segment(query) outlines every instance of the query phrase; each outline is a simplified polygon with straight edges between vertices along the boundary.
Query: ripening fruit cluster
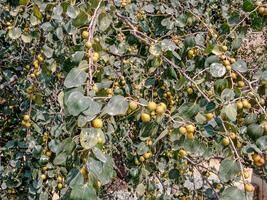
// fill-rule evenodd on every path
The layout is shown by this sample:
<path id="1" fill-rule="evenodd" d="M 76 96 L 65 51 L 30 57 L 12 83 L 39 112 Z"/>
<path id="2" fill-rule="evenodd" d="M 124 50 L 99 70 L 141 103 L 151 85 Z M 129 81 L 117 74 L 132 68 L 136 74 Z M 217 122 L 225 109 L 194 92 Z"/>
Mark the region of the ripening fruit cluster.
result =
<path id="1" fill-rule="evenodd" d="M 240 110 L 244 108 L 245 109 L 250 109 L 251 107 L 251 105 L 247 99 L 241 99 L 243 100 L 238 100 L 236 103 L 237 108 Z"/>
<path id="2" fill-rule="evenodd" d="M 183 149 L 180 149 L 179 151 L 179 155 L 182 159 L 183 158 L 187 156 L 187 151 Z"/>
<path id="3" fill-rule="evenodd" d="M 34 92 L 34 88 L 32 85 L 30 86 L 26 89 L 27 97 L 32 100 L 35 100 L 36 98 L 36 96 L 32 93 Z"/>
<path id="4" fill-rule="evenodd" d="M 156 116 L 161 116 L 166 112 L 167 108 L 166 104 L 162 102 L 158 104 L 152 101 L 147 104 L 147 108 L 148 112 L 143 112 L 141 113 L 141 117 L 140 117 L 142 122 L 146 123 L 151 121 L 151 118 L 156 118 Z"/>
<path id="5" fill-rule="evenodd" d="M 172 107 L 175 103 L 175 98 L 170 91 L 166 91 L 166 93 L 165 91 L 163 95 L 166 99 L 167 98 L 169 105 L 170 108 L 172 108 Z M 165 86 L 164 89 L 166 88 Z"/>
<path id="6" fill-rule="evenodd" d="M 264 165 L 265 164 L 265 160 L 264 160 L 263 156 L 262 156 L 257 153 L 253 153 L 252 158 L 254 162 L 254 164 L 258 167 L 260 167 Z"/>
<path id="7" fill-rule="evenodd" d="M 193 124 L 189 124 L 184 126 L 179 127 L 179 133 L 186 136 L 188 139 L 192 140 L 194 138 L 194 134 L 196 129 L 194 125 Z"/>
<path id="8" fill-rule="evenodd" d="M 187 55 L 189 59 L 191 59 L 198 55 L 199 53 L 197 49 L 195 48 L 191 48 L 193 49 L 188 50 Z"/>
<path id="9" fill-rule="evenodd" d="M 131 3 L 131 0 L 121 0 L 121 5 L 122 7 L 126 7 L 127 5 Z"/>
<path id="10" fill-rule="evenodd" d="M 86 40 L 85 46 L 87 47 L 85 48 L 91 49 L 93 45 L 91 41 L 88 41 L 89 36 L 89 32 L 87 31 L 82 31 L 82 38 Z M 93 52 L 92 58 L 94 62 L 97 62 L 99 60 L 100 56 L 98 52 Z M 98 39 L 94 39 L 97 41 L 98 41 Z M 87 56 L 89 55 L 88 53 Z"/>
<path id="11" fill-rule="evenodd" d="M 250 183 L 246 183 L 244 186 L 245 191 L 248 192 L 254 192 L 254 190 L 255 190 L 253 185 Z"/>
<path id="12" fill-rule="evenodd" d="M 31 74 L 30 73 L 30 77 L 34 79 L 38 77 L 41 73 L 41 65 L 44 61 L 44 58 L 42 54 L 41 53 L 37 55 L 35 60 L 34 60 L 32 64 L 33 66 L 33 70 Z M 31 68 L 28 66 L 24 67 L 27 68 Z"/>
<path id="13" fill-rule="evenodd" d="M 141 157 L 140 155 L 139 160 L 141 162 L 145 162 L 144 161 L 149 159 L 153 156 L 152 152 L 148 152 L 144 153 Z M 139 162 L 135 161 L 136 164 L 139 164 L 137 163 Z"/>
<path id="14" fill-rule="evenodd" d="M 63 187 L 63 182 L 64 178 L 63 177 L 59 175 L 58 177 L 57 175 L 57 187 L 60 191 Z"/>
<path id="15" fill-rule="evenodd" d="M 267 15 L 267 7 L 263 6 L 262 3 L 263 2 L 256 2 L 256 4 L 255 2 L 256 6 L 260 7 L 258 9 L 259 14 L 263 15 L 263 16 Z"/>
<path id="16" fill-rule="evenodd" d="M 231 64 L 235 63 L 236 62 L 235 58 L 224 56 L 226 55 L 221 55 L 220 58 L 222 60 L 222 64 L 225 66 L 226 70 L 230 71 L 232 68 L 231 69 Z M 221 49 L 222 47 L 223 51 L 227 51 L 227 46 L 222 46 Z"/>
<path id="17" fill-rule="evenodd" d="M 27 128 L 30 128 L 31 127 L 30 116 L 27 114 L 26 113 L 23 117 L 22 121 L 22 125 Z"/>

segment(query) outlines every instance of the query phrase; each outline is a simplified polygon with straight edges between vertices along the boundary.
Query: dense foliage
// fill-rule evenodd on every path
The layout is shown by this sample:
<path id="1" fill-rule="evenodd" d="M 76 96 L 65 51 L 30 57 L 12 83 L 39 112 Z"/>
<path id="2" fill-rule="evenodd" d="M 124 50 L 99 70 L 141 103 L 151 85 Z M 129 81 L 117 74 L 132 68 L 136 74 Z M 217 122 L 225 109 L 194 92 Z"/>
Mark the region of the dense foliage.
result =
<path id="1" fill-rule="evenodd" d="M 80 1 L 0 0 L 0 129 L 1 133 L 0 144 L 1 149 L 0 178 L 0 199 L 71 199 L 78 200 L 111 199 L 116 181 L 120 180 L 119 189 L 125 184 L 131 195 L 139 199 L 208 199 L 237 200 L 250 198 L 255 187 L 250 184 L 246 168 L 251 166 L 262 178 L 266 178 L 267 170 L 267 122 L 266 107 L 267 85 L 267 67 L 265 62 L 251 68 L 238 54 L 238 50 L 246 33 L 251 30 L 259 31 L 266 26 L 267 16 L 267 5 L 261 2 L 254 2 L 250 0 L 146 0 L 142 1 L 120 0 L 109 1 L 98 0 Z M 217 158 L 220 162 L 219 170 L 212 168 L 204 163 Z M 240 183 L 241 187 L 236 187 L 236 183 Z M 194 175 L 198 174 L 198 182 Z"/>

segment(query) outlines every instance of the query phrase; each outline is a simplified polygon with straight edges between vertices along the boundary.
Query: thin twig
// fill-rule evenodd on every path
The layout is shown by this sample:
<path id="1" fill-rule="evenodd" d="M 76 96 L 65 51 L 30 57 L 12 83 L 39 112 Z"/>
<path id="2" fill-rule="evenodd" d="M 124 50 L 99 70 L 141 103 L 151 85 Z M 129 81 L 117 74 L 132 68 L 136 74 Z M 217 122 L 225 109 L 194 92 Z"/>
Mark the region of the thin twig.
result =
<path id="1" fill-rule="evenodd" d="M 97 7 L 96 8 L 92 17 L 90 23 L 88 27 L 89 36 L 88 37 L 88 42 L 92 42 L 95 28 L 97 19 L 100 13 L 99 11 L 102 0 L 100 0 Z M 92 77 L 93 69 L 93 48 L 91 47 L 88 52 L 89 54 L 88 72 L 87 89 L 87 95 L 88 95 L 93 84 L 93 75 Z"/>
<path id="2" fill-rule="evenodd" d="M 241 162 L 241 158 L 238 153 L 236 149 L 232 139 L 231 139 L 229 131 L 227 130 L 223 120 L 221 118 L 223 128 L 230 142 L 231 146 L 233 150 L 234 155 L 236 156 L 236 160 L 238 161 L 241 171 L 241 175 L 244 187 L 245 187 L 245 181 L 244 172 L 243 174 L 244 170 L 243 166 Z M 245 191 L 245 196 L 246 200 L 248 200 L 247 195 L 246 189 Z"/>

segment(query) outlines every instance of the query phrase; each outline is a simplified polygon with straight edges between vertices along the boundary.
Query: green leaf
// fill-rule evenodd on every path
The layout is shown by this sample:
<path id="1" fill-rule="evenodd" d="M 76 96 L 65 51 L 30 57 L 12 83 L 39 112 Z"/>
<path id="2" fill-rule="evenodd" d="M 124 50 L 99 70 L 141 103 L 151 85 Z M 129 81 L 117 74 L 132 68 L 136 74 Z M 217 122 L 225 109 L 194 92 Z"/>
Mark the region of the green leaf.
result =
<path id="1" fill-rule="evenodd" d="M 87 116 L 92 118 L 93 119 L 96 115 L 100 113 L 102 108 L 102 104 L 101 104 L 97 102 L 92 99 L 89 99 L 89 104 L 88 108 L 84 111 L 83 110 L 83 114 Z"/>
<path id="2" fill-rule="evenodd" d="M 189 48 L 195 47 L 196 44 L 195 37 L 191 36 L 187 37 L 186 37 L 184 41 L 185 47 L 186 49 Z"/>
<path id="3" fill-rule="evenodd" d="M 226 88 L 222 91 L 221 96 L 221 98 L 225 101 L 230 101 L 234 99 L 235 97 L 235 92 L 232 90 L 228 88 Z"/>
<path id="4" fill-rule="evenodd" d="M 216 78 L 224 76 L 226 72 L 226 68 L 220 63 L 212 63 L 210 66 L 210 72 L 212 76 Z"/>
<path id="5" fill-rule="evenodd" d="M 104 13 L 100 15 L 99 18 L 99 27 L 100 31 L 104 32 L 105 30 L 109 28 L 112 21 L 112 19 L 110 15 L 105 13 Z"/>
<path id="6" fill-rule="evenodd" d="M 125 97 L 118 95 L 114 95 L 116 96 L 112 96 L 112 97 L 109 101 L 107 105 L 104 107 L 103 112 L 104 113 L 106 113 L 112 116 L 118 115 L 122 115 L 126 114 L 126 113 L 128 109 L 128 102 Z"/>
<path id="7" fill-rule="evenodd" d="M 78 116 L 80 113 L 88 108 L 90 104 L 90 100 L 89 98 L 84 96 L 81 92 L 77 91 L 73 91 L 69 96 L 66 102 L 65 103 L 67 107 L 68 112 L 72 115 L 74 116 Z"/>
<path id="8" fill-rule="evenodd" d="M 22 5 L 26 6 L 29 2 L 31 0 L 19 0 L 19 4 Z"/>
<path id="9" fill-rule="evenodd" d="M 67 10 L 66 14 L 71 18 L 73 19 L 77 17 L 78 16 L 80 12 L 79 8 L 75 7 L 76 6 L 69 5 L 67 9 Z"/>
<path id="10" fill-rule="evenodd" d="M 227 116 L 229 120 L 234 121 L 236 121 L 237 113 L 237 109 L 236 104 L 232 103 L 233 104 L 229 104 L 224 107 L 222 111 Z"/>
<path id="11" fill-rule="evenodd" d="M 40 21 L 42 18 L 42 13 L 40 11 L 39 7 L 37 5 L 33 5 L 33 9 L 32 7 L 33 11 L 33 13 L 35 17 L 37 17 Z"/>
<path id="12" fill-rule="evenodd" d="M 68 74 L 64 82 L 64 86 L 68 88 L 77 87 L 78 87 L 84 84 L 86 80 L 87 76 L 87 74 L 83 71 L 78 68 L 73 68 Z"/>
<path id="13" fill-rule="evenodd" d="M 248 71 L 248 70 L 246 62 L 240 59 L 238 60 L 234 63 L 232 65 L 232 69 L 236 70 L 234 71 L 240 71 L 238 72 L 244 73 Z"/>
<path id="14" fill-rule="evenodd" d="M 86 25 L 88 22 L 88 16 L 86 12 L 82 11 L 79 13 L 79 14 L 72 22 L 75 27 L 80 27 Z"/>
<path id="15" fill-rule="evenodd" d="M 10 30 L 9 29 L 8 35 L 11 39 L 15 39 L 14 40 L 19 38 L 21 35 L 21 29 L 16 27 L 14 28 Z"/>
<path id="16" fill-rule="evenodd" d="M 226 188 L 222 193 L 220 200 L 241 200 L 246 199 L 245 196 L 245 195 L 244 191 L 240 190 L 240 189 L 234 186 L 233 186 Z"/>
<path id="17" fill-rule="evenodd" d="M 256 143 L 260 150 L 264 151 L 267 150 L 267 135 L 263 136 L 257 139 Z"/>
<path id="18" fill-rule="evenodd" d="M 93 158 L 89 158 L 87 165 L 88 169 L 88 171 L 92 172 L 97 178 L 102 183 L 100 184 L 105 184 L 109 183 L 112 179 L 114 177 L 115 173 L 113 169 L 113 161 L 111 157 L 107 155 L 106 156 L 106 162 L 103 163 L 103 162 L 96 160 Z"/>
<path id="19" fill-rule="evenodd" d="M 95 200 L 99 199 L 97 198 L 95 189 L 91 186 L 87 184 L 86 184 L 82 186 L 75 186 L 72 190 L 70 195 L 70 199 L 73 200 Z"/>
<path id="20" fill-rule="evenodd" d="M 255 6 L 253 1 L 249 0 L 244 0 L 243 3 L 243 10 L 247 12 L 250 12 L 255 9 Z"/>
<path id="21" fill-rule="evenodd" d="M 98 142 L 100 137 L 101 139 L 105 136 L 104 135 L 101 129 L 89 128 L 83 128 L 81 129 L 80 138 L 80 142 L 81 146 L 85 149 L 90 149 L 96 145 Z"/>
<path id="22" fill-rule="evenodd" d="M 161 46 L 158 42 L 157 44 L 152 44 L 149 49 L 149 51 L 151 54 L 152 55 L 157 57 L 161 55 Z"/>
<path id="23" fill-rule="evenodd" d="M 45 55 L 47 58 L 51 58 L 53 56 L 53 52 L 54 52 L 52 48 L 49 47 L 45 44 L 43 47 L 43 51 Z"/>
<path id="24" fill-rule="evenodd" d="M 141 183 L 137 185 L 136 189 L 136 193 L 140 196 L 144 195 L 144 194 L 146 190 L 146 188 L 144 184 L 142 183 Z"/>
<path id="25" fill-rule="evenodd" d="M 142 142 L 138 144 L 137 147 L 137 153 L 138 155 L 142 155 L 147 152 L 149 151 L 149 149 L 147 145 L 143 142 Z"/>
<path id="26" fill-rule="evenodd" d="M 224 159 L 221 163 L 219 170 L 219 177 L 223 182 L 227 182 L 234 179 L 240 172 L 240 168 L 237 162 L 237 161 L 229 159 Z"/>
<path id="27" fill-rule="evenodd" d="M 65 153 L 67 152 L 62 152 L 58 154 L 53 161 L 53 164 L 56 165 L 60 165 L 65 166 L 66 164 L 67 156 L 69 156 Z"/>
<path id="28" fill-rule="evenodd" d="M 76 51 L 72 56 L 72 60 L 73 62 L 77 62 L 77 63 L 82 61 L 83 57 L 84 57 L 84 53 L 86 52 L 82 51 Z"/>
<path id="29" fill-rule="evenodd" d="M 95 147 L 92 149 L 92 151 L 97 159 L 104 163 L 108 160 L 107 159 L 105 155 L 99 148 Z"/>
<path id="30" fill-rule="evenodd" d="M 247 128 L 247 134 L 250 138 L 255 140 L 262 136 L 264 131 L 263 127 L 257 124 L 250 124 Z"/>

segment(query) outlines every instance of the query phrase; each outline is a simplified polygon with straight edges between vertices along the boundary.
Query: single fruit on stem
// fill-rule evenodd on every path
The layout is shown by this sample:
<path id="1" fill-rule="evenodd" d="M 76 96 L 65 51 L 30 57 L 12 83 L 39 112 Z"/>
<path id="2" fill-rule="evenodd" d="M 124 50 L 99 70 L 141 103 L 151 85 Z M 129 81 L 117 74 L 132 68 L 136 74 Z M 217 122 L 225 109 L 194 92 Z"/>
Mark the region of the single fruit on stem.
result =
<path id="1" fill-rule="evenodd" d="M 102 128 L 103 127 L 103 123 L 102 119 L 98 118 L 94 119 L 92 122 L 92 126 L 95 128 Z"/>
<path id="2" fill-rule="evenodd" d="M 258 154 L 256 153 L 255 152 L 252 156 L 253 161 L 256 162 L 260 160 L 261 158 L 262 157 Z"/>
<path id="3" fill-rule="evenodd" d="M 191 124 L 190 124 L 186 126 L 186 129 L 188 133 L 192 132 L 192 134 L 195 130 L 195 127 Z"/>
<path id="4" fill-rule="evenodd" d="M 23 120 L 27 121 L 30 120 L 30 116 L 28 115 L 24 115 L 23 118 Z"/>
<path id="5" fill-rule="evenodd" d="M 239 110 L 243 108 L 243 104 L 242 101 L 238 101 L 237 100 L 236 105 Z"/>
<path id="6" fill-rule="evenodd" d="M 161 102 L 162 103 L 158 103 L 160 104 L 158 105 L 163 107 L 166 112 L 167 108 L 167 107 L 165 103 Z"/>
<path id="7" fill-rule="evenodd" d="M 47 176 L 44 174 L 42 174 L 41 177 L 42 180 L 46 180 Z"/>
<path id="8" fill-rule="evenodd" d="M 82 37 L 83 39 L 87 39 L 89 36 L 89 32 L 87 31 L 83 31 L 82 33 Z"/>
<path id="9" fill-rule="evenodd" d="M 164 114 L 165 110 L 163 106 L 160 105 L 156 107 L 156 112 L 159 116 L 160 115 Z"/>
<path id="10" fill-rule="evenodd" d="M 140 156 L 139 159 L 140 162 L 144 162 L 145 160 L 146 159 L 142 156 Z"/>
<path id="11" fill-rule="evenodd" d="M 193 93 L 193 89 L 189 87 L 188 89 L 187 87 L 187 92 L 188 94 L 192 94 Z"/>
<path id="12" fill-rule="evenodd" d="M 141 113 L 141 118 L 142 122 L 146 123 L 150 121 L 151 119 L 150 115 L 146 113 Z"/>
<path id="13" fill-rule="evenodd" d="M 152 111 L 156 110 L 157 106 L 158 105 L 154 102 L 149 102 L 147 106 L 148 110 L 151 111 Z"/>
<path id="14" fill-rule="evenodd" d="M 152 153 L 150 152 L 146 152 L 147 153 L 144 153 L 143 157 L 146 159 L 150 159 L 148 158 L 152 157 Z"/>
<path id="15" fill-rule="evenodd" d="M 63 188 L 63 184 L 62 183 L 58 183 L 57 188 L 58 186 L 59 191 L 60 190 Z"/>
<path id="16" fill-rule="evenodd" d="M 247 182 L 244 186 L 245 191 L 249 192 L 253 192 L 254 190 L 254 186 L 252 184 L 248 183 Z"/>
<path id="17" fill-rule="evenodd" d="M 206 118 L 209 122 L 212 118 L 213 119 L 214 116 L 213 113 L 207 113 L 206 116 Z"/>
<path id="18" fill-rule="evenodd" d="M 222 141 L 222 143 L 224 146 L 228 146 L 230 142 L 228 137 L 224 137 Z"/>
<path id="19" fill-rule="evenodd" d="M 129 108 L 132 110 L 136 110 L 138 107 L 138 103 L 134 101 L 131 101 L 129 104 Z"/>
<path id="20" fill-rule="evenodd" d="M 184 158 L 187 154 L 187 152 L 185 150 L 181 149 L 180 151 L 179 149 L 179 154 L 181 158 Z"/>
<path id="21" fill-rule="evenodd" d="M 179 132 L 182 134 L 186 134 L 187 133 L 187 129 L 186 128 L 182 126 L 182 127 L 179 128 Z"/>

